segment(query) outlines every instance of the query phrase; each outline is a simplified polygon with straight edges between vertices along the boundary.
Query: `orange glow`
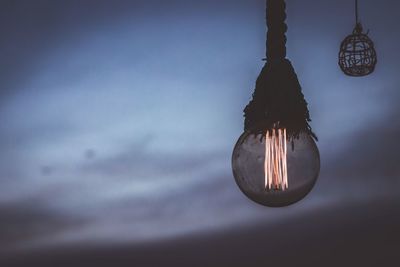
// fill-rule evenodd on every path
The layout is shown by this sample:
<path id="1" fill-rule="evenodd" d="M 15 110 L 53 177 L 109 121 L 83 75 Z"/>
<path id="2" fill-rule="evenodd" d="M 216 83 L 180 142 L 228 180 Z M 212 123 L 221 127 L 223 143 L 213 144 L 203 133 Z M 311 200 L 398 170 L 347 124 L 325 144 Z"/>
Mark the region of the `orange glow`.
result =
<path id="1" fill-rule="evenodd" d="M 265 138 L 265 159 L 264 163 L 265 183 L 265 188 L 269 190 L 272 189 L 279 190 L 283 190 L 288 189 L 287 159 L 286 129 L 272 129 L 272 131 L 267 131 Z"/>

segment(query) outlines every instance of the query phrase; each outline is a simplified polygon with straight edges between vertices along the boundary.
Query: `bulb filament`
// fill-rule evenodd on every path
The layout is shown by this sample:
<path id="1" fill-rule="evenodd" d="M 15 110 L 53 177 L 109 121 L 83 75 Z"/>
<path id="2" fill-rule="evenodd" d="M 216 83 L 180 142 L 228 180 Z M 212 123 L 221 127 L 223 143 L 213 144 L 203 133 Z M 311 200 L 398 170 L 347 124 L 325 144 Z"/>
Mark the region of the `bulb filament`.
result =
<path id="1" fill-rule="evenodd" d="M 268 190 L 274 189 L 283 191 L 288 189 L 287 157 L 286 129 L 272 129 L 272 131 L 267 130 L 265 138 L 265 160 L 264 164 L 265 182 L 265 188 Z"/>

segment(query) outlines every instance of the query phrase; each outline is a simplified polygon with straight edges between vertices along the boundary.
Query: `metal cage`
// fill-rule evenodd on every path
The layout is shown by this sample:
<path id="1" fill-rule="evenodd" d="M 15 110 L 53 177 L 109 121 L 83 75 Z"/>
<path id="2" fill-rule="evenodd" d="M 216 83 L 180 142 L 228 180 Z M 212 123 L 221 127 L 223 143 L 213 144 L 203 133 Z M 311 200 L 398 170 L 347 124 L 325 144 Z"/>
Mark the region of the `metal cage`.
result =
<path id="1" fill-rule="evenodd" d="M 368 36 L 356 28 L 353 33 L 345 38 L 341 44 L 339 55 L 339 65 L 342 70 L 346 75 L 353 76 L 365 76 L 373 72 L 375 68 L 377 61 L 377 57 L 375 49 L 374 44 Z"/>

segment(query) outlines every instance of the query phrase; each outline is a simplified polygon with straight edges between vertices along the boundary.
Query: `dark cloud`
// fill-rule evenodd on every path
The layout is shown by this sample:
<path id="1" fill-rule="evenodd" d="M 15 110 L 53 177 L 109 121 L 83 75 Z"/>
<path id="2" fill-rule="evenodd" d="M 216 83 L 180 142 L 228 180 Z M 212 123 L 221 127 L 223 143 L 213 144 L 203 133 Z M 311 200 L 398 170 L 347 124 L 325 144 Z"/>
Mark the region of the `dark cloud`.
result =
<path id="1" fill-rule="evenodd" d="M 40 168 L 42 175 L 47 176 L 47 175 L 51 175 L 53 171 L 53 168 L 49 166 L 43 166 Z"/>
<path id="2" fill-rule="evenodd" d="M 87 149 L 84 154 L 85 158 L 89 160 L 93 160 L 96 156 L 96 151 L 93 149 Z"/>
<path id="3" fill-rule="evenodd" d="M 400 109 L 396 102 L 399 96 L 397 88 L 384 88 L 381 89 L 387 110 L 383 116 L 375 117 L 371 117 L 366 125 L 358 131 L 354 132 L 351 136 L 348 136 L 342 141 L 347 143 L 344 149 L 336 152 L 332 158 L 325 164 L 326 174 L 335 177 L 336 183 L 343 184 L 353 183 L 353 187 L 358 183 L 362 188 L 366 182 L 376 181 L 375 182 L 382 185 L 389 190 L 397 188 L 388 185 L 399 184 L 400 167 L 398 163 L 398 154 L 400 150 L 400 144 L 398 140 L 400 133 Z"/>
<path id="4" fill-rule="evenodd" d="M 0 207 L 0 253 L 8 253 L 15 250 L 24 249 L 24 245 L 40 240 L 45 236 L 49 237 L 54 236 L 68 230 L 78 226 L 84 224 L 84 220 L 76 217 L 72 218 L 53 210 L 47 208 L 42 199 L 35 197 L 37 198 L 26 199 L 12 202 L 1 202 Z"/>
<path id="5" fill-rule="evenodd" d="M 128 145 L 126 149 L 115 155 L 110 157 L 98 157 L 90 162 L 84 162 L 79 169 L 85 173 L 95 173 L 112 178 L 118 175 L 122 175 L 128 178 L 144 176 L 159 177 L 160 179 L 168 175 L 178 175 L 183 173 L 192 174 L 198 171 L 207 170 L 208 166 L 218 161 L 224 160 L 229 161 L 229 156 L 223 151 L 210 151 L 205 153 L 192 151 L 168 153 L 158 150 L 151 150 L 147 148 L 155 137 L 151 135 L 149 135 L 131 145 Z"/>
<path id="6" fill-rule="evenodd" d="M 202 234 L 179 239 L 166 240 L 156 243 L 144 243 L 139 247 L 134 245 L 93 247 L 92 245 L 67 247 L 34 254 L 23 254 L 18 257 L 2 257 L 1 262 L 6 266 L 86 266 L 111 266 L 115 267 L 134 266 L 218 266 L 322 266 L 392 266 L 397 260 L 397 244 L 400 240 L 399 229 L 400 222 L 398 198 L 394 199 L 382 199 L 336 206 L 328 206 L 321 209 L 315 209 L 298 216 L 292 216 L 284 221 L 277 224 L 270 224 L 265 221 L 261 221 L 245 228 L 231 228 L 223 232 Z"/>
<path id="7" fill-rule="evenodd" d="M 40 144 L 45 144 L 49 142 L 57 142 L 77 131 L 77 129 L 71 121 L 66 118 L 43 123 L 44 122 L 33 121 L 27 123 L 21 127 L 15 127 L 14 121 L 4 115 L 0 115 L 3 120 L 0 126 L 0 144 L 3 149 L 0 153 L 0 156 L 3 152 L 6 155 L 13 151 L 23 148 L 27 148 Z M 21 110 L 21 112 L 26 114 L 23 118 L 29 119 L 30 116 L 29 111 Z"/>
<path id="8" fill-rule="evenodd" d="M 117 218 L 129 222 L 141 223 L 144 225 L 149 224 L 162 225 L 166 228 L 178 228 L 182 222 L 195 222 L 192 218 L 198 218 L 197 220 L 208 221 L 210 225 L 214 221 L 222 221 L 218 216 L 223 216 L 229 212 L 243 206 L 242 198 L 238 188 L 236 194 L 231 193 L 236 190 L 232 177 L 222 174 L 218 175 L 205 177 L 201 180 L 190 184 L 183 189 L 178 190 L 166 188 L 165 191 L 169 194 L 164 194 L 155 192 L 151 198 L 147 197 L 133 195 L 122 200 L 114 201 L 110 201 L 102 207 L 107 210 Z M 218 203 L 219 209 L 210 208 Z M 186 201 L 182 202 L 183 198 Z"/>

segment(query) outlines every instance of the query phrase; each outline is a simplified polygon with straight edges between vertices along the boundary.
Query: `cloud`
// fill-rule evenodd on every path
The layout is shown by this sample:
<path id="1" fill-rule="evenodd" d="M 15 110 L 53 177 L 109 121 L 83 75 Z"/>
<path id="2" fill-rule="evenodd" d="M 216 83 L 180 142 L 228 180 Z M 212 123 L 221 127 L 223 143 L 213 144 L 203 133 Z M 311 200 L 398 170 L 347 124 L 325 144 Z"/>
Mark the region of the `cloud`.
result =
<path id="1" fill-rule="evenodd" d="M 146 179 L 150 178 L 158 180 L 164 177 L 178 176 L 184 174 L 188 175 L 198 172 L 204 173 L 208 171 L 212 172 L 215 167 L 211 167 L 217 163 L 227 159 L 225 151 L 214 151 L 198 152 L 194 151 L 180 152 L 166 152 L 161 149 L 148 149 L 154 137 L 150 135 L 130 145 L 127 145 L 125 149 L 114 155 L 101 155 L 101 151 L 97 151 L 98 157 L 89 162 L 82 162 L 79 168 L 82 174 L 97 174 L 101 176 L 107 176 L 111 179 L 118 177 L 123 177 L 132 179 L 138 179 L 142 177 Z"/>
<path id="2" fill-rule="evenodd" d="M 400 168 L 397 162 L 398 151 L 400 151 L 400 143 L 398 139 L 400 135 L 400 122 L 398 119 L 400 115 L 400 109 L 396 101 L 400 94 L 394 89 L 381 89 L 385 94 L 385 98 L 382 103 L 387 107 L 387 112 L 381 116 L 377 118 L 372 117 L 364 127 L 344 139 L 346 143 L 343 150 L 337 151 L 336 155 L 327 166 L 330 172 L 336 173 L 340 182 L 344 182 L 340 178 L 345 179 L 349 176 L 353 177 L 358 180 L 378 179 L 382 181 L 386 180 L 385 183 L 395 179 L 396 181 L 400 172 Z"/>
<path id="3" fill-rule="evenodd" d="M 104 244 L 94 245 L 86 244 L 69 246 L 40 253 L 21 254 L 17 257 L 3 256 L 0 261 L 5 266 L 70 266 L 101 267 L 105 266 L 122 267 L 135 265 L 144 266 L 194 266 L 264 266 L 268 265 L 285 266 L 317 266 L 360 265 L 364 266 L 377 265 L 391 265 L 397 261 L 396 254 L 397 244 L 400 240 L 398 228 L 400 221 L 398 214 L 399 202 L 398 196 L 395 200 L 391 198 L 358 202 L 347 205 L 329 205 L 287 218 L 286 220 L 271 224 L 268 218 L 244 227 L 229 228 L 224 231 L 204 233 L 195 236 L 191 235 L 175 239 L 169 239 L 162 241 L 144 243 L 140 245 L 110 245 Z"/>
<path id="4" fill-rule="evenodd" d="M 33 256 L 39 261 L 52 261 L 48 246 L 65 244 L 66 239 L 82 245 L 92 242 L 106 246 L 114 241 L 141 242 L 142 248 L 128 248 L 121 254 L 114 254 L 112 248 L 84 256 L 89 262 L 109 251 L 114 263 L 126 259 L 131 262 L 160 261 L 150 266 L 179 263 L 177 253 L 192 264 L 216 263 L 242 266 L 291 258 L 286 254 L 287 244 L 302 243 L 314 232 L 337 243 L 336 235 L 327 233 L 333 227 L 339 234 L 349 218 L 357 219 L 352 210 L 330 213 L 318 210 L 305 215 L 306 208 L 325 205 L 325 199 L 332 199 L 342 205 L 357 201 L 352 197 L 362 188 L 362 199 L 382 200 L 375 195 L 386 193 L 388 187 L 396 194 L 399 170 L 397 162 L 399 127 L 398 90 L 392 90 L 384 104 L 394 109 L 385 114 L 379 102 L 374 110 L 362 103 L 376 103 L 370 87 L 358 94 L 352 86 L 368 85 L 369 80 L 338 83 L 342 90 L 334 91 L 338 77 L 329 74 L 336 66 L 327 71 L 326 47 L 322 46 L 310 54 L 304 53 L 304 45 L 296 46 L 304 60 L 296 61 L 309 65 L 311 80 L 303 80 L 316 90 L 311 95 L 316 102 L 325 97 L 321 102 L 323 130 L 345 143 L 343 150 L 337 142 L 321 147 L 323 167 L 317 187 L 308 198 L 292 207 L 278 211 L 264 208 L 247 200 L 235 185 L 230 168 L 230 152 L 226 148 L 228 129 L 235 128 L 226 120 L 233 109 L 241 119 L 241 106 L 234 109 L 236 103 L 248 101 L 242 88 L 254 82 L 250 69 L 255 69 L 252 60 L 263 49 L 264 27 L 264 3 L 244 1 L 115 1 L 101 1 L 33 1 L 1 2 L 0 17 L 4 41 L 0 45 L 3 63 L 0 69 L 1 92 L 0 119 L 1 169 L 0 236 L 0 245 L 3 250 L 40 243 L 43 256 Z M 85 263 L 75 248 L 54 256 L 62 262 L 67 257 L 78 266 Z M 159 240 L 188 234 L 189 239 L 171 240 L 172 245 L 158 244 L 147 249 L 144 240 Z M 259 13 L 259 21 L 251 25 L 250 17 L 241 17 L 247 4 Z M 290 254 L 300 258 L 313 252 L 300 244 Z M 219 233 L 217 238 L 210 233 L 200 243 L 192 242 L 191 235 L 200 232 Z M 369 218 L 364 215 L 345 232 L 350 234 Z M 314 244 L 315 253 L 329 257 L 327 250 L 338 248 L 332 245 L 321 252 L 316 240 Z M 383 111 L 372 118 L 361 112 L 373 110 Z M 305 214 L 288 222 L 282 215 Z M 282 222 L 282 228 L 270 228 L 270 223 L 275 220 Z M 229 21 L 224 19 L 223 13 L 236 8 Z M 151 134 L 138 138 L 142 133 L 162 131 L 163 137 Z M 335 123 L 344 121 L 349 128 L 344 131 Z M 353 122 L 352 118 L 366 118 L 367 124 Z M 324 74 L 315 80 L 316 65 Z M 382 64 L 382 72 L 390 68 L 395 71 L 396 67 Z M 259 46 L 253 44 L 252 37 L 261 39 Z M 373 77 L 375 83 L 383 82 L 381 76 Z M 301 33 L 297 39 L 310 44 Z M 316 20 L 299 12 L 307 21 Z M 378 208 L 371 211 L 386 217 Z M 16 99 L 7 97 L 12 93 L 19 94 Z M 241 227 L 259 222 L 254 228 Z M 335 51 L 329 49 L 331 58 L 336 57 Z M 324 36 L 314 35 L 316 43 Z M 298 29 L 307 26 L 299 21 Z M 377 228 L 387 226 L 383 220 Z M 185 138 L 195 132 L 196 138 Z M 299 9 L 307 5 L 297 2 Z M 275 241 L 280 249 L 270 245 Z M 237 32 L 242 36 L 236 43 Z M 178 117 L 184 120 L 167 120 Z M 368 181 L 376 181 L 381 187 Z"/>
<path id="5" fill-rule="evenodd" d="M 30 244 L 34 246 L 36 241 L 41 240 L 55 236 L 69 229 L 80 226 L 84 224 L 84 220 L 76 217 L 69 217 L 48 208 L 44 201 L 49 200 L 47 199 L 31 198 L 33 199 L 24 199 L 19 201 L 9 202 L 4 202 L 0 203 L 0 253 L 20 249 L 26 249 Z"/>

